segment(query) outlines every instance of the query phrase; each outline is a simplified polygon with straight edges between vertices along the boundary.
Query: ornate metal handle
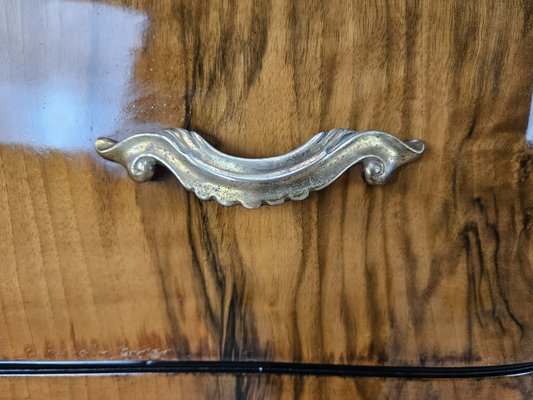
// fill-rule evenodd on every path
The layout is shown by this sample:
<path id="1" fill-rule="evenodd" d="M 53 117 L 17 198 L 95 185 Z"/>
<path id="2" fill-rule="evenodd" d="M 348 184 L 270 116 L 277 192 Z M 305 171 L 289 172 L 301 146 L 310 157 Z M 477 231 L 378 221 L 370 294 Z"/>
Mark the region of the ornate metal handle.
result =
<path id="1" fill-rule="evenodd" d="M 374 185 L 384 184 L 396 168 L 420 157 L 425 148 L 424 142 L 417 140 L 403 141 L 387 133 L 378 131 L 357 132 L 345 129 L 336 129 L 318 134 L 297 149 L 277 157 L 257 159 L 239 158 L 222 153 L 207 143 L 198 133 L 182 129 L 169 129 L 154 133 L 142 133 L 131 136 L 120 142 L 107 138 L 99 138 L 96 142 L 96 150 L 104 158 L 121 164 L 126 168 L 131 178 L 138 182 L 145 182 L 153 176 L 155 164 L 160 164 L 170 169 L 185 188 L 193 192 L 202 200 L 213 199 L 225 206 L 240 204 L 247 208 L 257 208 L 264 204 L 275 205 L 283 203 L 286 199 L 301 200 L 307 197 L 310 191 L 319 190 L 330 184 L 349 168 L 360 161 L 363 165 L 364 177 L 368 183 Z"/>

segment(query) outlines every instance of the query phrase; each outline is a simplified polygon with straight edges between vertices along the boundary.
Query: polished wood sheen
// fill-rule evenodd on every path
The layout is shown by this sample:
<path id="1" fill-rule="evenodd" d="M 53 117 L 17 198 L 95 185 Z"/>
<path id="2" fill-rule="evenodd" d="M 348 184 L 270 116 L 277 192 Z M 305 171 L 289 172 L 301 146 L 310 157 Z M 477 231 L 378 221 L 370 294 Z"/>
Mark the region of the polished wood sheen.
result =
<path id="1" fill-rule="evenodd" d="M 9 377 L 0 381 L 0 399 L 7 400 L 52 398 L 58 400 L 139 399 L 184 399 L 188 400 L 201 399 L 333 399 L 373 400 L 378 399 L 462 399 L 469 400 L 473 398 L 485 399 L 489 398 L 510 400 L 529 399 L 533 396 L 533 380 L 532 376 L 522 377 L 507 377 L 478 380 L 413 380 L 366 378 L 356 379 L 327 377 L 263 376 L 251 375 L 135 375 L 131 376 L 43 377 Z"/>
<path id="2" fill-rule="evenodd" d="M 328 363 L 456 366 L 525 362 L 533 360 L 533 159 L 524 142 L 533 80 L 533 8 L 528 1 L 266 1 L 29 1 L 5 0 L 0 5 L 0 351 L 1 359 L 94 359 L 267 360 Z M 123 170 L 97 157 L 92 144 L 98 136 L 122 137 L 163 126 L 173 126 L 196 130 L 223 151 L 245 157 L 263 157 L 286 153 L 320 131 L 335 127 L 388 130 L 403 139 L 420 138 L 428 144 L 424 158 L 405 167 L 385 187 L 367 187 L 357 167 L 324 190 L 304 201 L 252 210 L 199 201 L 162 170 L 157 181 L 136 185 Z M 67 382 L 72 391 L 100 390 L 98 381 L 131 394 L 130 381 L 152 392 L 156 381 L 171 387 L 191 377 L 76 378 Z M 527 397 L 519 385 L 531 386 L 531 380 L 502 380 L 494 387 L 510 396 Z M 235 377 L 211 378 L 197 390 L 234 390 Z M 291 399 L 304 388 L 293 378 L 267 378 L 279 383 Z M 384 384 L 393 396 L 398 385 L 410 393 L 419 383 L 431 395 L 433 383 L 392 382 Z M 1 391 L 31 391 L 32 382 L 13 377 Z M 462 393 L 475 393 L 480 382 L 435 385 Z M 334 379 L 340 390 L 355 395 L 367 386 Z M 49 391 L 62 390 L 66 378 L 48 380 Z"/>

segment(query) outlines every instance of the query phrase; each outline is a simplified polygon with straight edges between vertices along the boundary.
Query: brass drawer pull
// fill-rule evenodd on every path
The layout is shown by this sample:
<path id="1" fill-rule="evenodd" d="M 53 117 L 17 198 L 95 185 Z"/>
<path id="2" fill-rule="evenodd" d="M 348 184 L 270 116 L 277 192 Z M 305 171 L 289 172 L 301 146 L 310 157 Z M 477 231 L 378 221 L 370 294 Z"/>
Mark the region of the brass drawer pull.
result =
<path id="1" fill-rule="evenodd" d="M 131 136 L 120 142 L 107 138 L 99 138 L 96 142 L 96 150 L 104 158 L 121 164 L 126 168 L 131 178 L 138 182 L 145 182 L 153 176 L 155 163 L 160 164 L 170 169 L 187 190 L 193 191 L 201 200 L 213 199 L 225 206 L 240 204 L 247 208 L 257 208 L 264 204 L 277 205 L 288 199 L 301 200 L 307 197 L 310 191 L 319 190 L 330 184 L 349 168 L 360 161 L 363 165 L 364 176 L 368 184 L 383 185 L 397 167 L 417 159 L 424 152 L 425 144 L 418 140 L 403 141 L 387 133 L 378 131 L 357 132 L 345 129 L 336 129 L 320 133 L 298 148 L 284 155 L 269 158 L 253 159 L 234 157 L 218 151 L 204 140 L 198 133 L 182 129 L 168 129 L 155 133 L 142 133 Z"/>

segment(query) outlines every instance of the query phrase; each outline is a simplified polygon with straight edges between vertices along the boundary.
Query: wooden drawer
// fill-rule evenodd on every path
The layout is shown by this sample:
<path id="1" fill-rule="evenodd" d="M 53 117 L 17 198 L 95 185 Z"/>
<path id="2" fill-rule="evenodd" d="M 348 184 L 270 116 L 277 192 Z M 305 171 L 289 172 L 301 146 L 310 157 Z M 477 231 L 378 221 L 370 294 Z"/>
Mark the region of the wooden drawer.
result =
<path id="1" fill-rule="evenodd" d="M 400 1 L 358 2 L 271 1 L 237 2 L 117 0 L 110 1 L 8 0 L 0 4 L 0 282 L 0 357 L 4 360 L 99 360 L 264 361 L 378 366 L 471 367 L 532 362 L 533 354 L 532 156 L 525 143 L 533 80 L 533 15 L 527 2 Z M 93 147 L 97 136 L 117 138 L 168 126 L 196 130 L 222 151 L 244 157 L 265 157 L 286 153 L 318 133 L 335 127 L 384 130 L 404 139 L 421 138 L 428 146 L 423 158 L 403 168 L 382 188 L 366 185 L 357 166 L 323 190 L 304 200 L 250 210 L 200 201 L 161 168 L 156 180 L 141 185 L 129 179 L 123 169 L 98 157 Z M 517 396 L 531 389 L 531 379 L 523 378 Z M 166 378 L 151 376 L 154 381 L 167 386 Z M 475 395 L 478 383 L 466 383 Z"/>

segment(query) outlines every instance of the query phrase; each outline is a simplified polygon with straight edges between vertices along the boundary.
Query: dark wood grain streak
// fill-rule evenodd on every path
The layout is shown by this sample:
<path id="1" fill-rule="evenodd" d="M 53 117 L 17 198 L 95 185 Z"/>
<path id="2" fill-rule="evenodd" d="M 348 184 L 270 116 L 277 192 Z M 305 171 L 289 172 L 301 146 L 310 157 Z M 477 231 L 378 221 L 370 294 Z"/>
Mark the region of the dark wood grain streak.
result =
<path id="1" fill-rule="evenodd" d="M 4 359 L 136 359 L 267 360 L 326 363 L 459 366 L 525 362 L 533 360 L 533 234 L 532 160 L 524 139 L 531 99 L 533 39 L 531 6 L 523 1 L 337 1 L 331 4 L 309 1 L 158 1 L 130 0 L 29 3 L 10 0 L 0 5 L 0 90 L 15 84 L 34 90 L 21 105 L 1 96 L 0 116 L 0 357 Z M 162 125 L 198 130 L 221 150 L 247 157 L 269 156 L 290 151 L 319 131 L 337 127 L 387 130 L 403 138 L 422 138 L 429 146 L 423 159 L 406 167 L 384 187 L 367 187 L 356 168 L 307 200 L 252 211 L 199 201 L 163 171 L 155 181 L 140 185 L 130 181 L 123 171 L 95 156 L 92 142 L 99 135 L 118 137 Z M 103 61 L 123 62 L 112 43 L 125 35 L 128 18 L 146 20 L 139 27 L 139 44 L 124 54 L 132 57 L 122 71 L 128 76 L 112 131 L 92 132 L 85 120 L 65 131 L 71 110 L 54 116 L 53 124 L 44 126 L 32 105 L 53 101 L 32 87 L 74 87 L 65 104 L 80 103 L 88 122 L 107 118 L 104 110 L 90 99 L 112 102 L 112 92 L 91 84 L 113 69 Z M 287 386 L 302 396 L 320 383 L 287 380 Z M 77 30 L 68 30 L 69 12 L 79 12 Z M 73 146 L 48 145 L 54 135 Z M 43 25 L 37 42 L 29 28 Z M 64 72 L 79 65 L 74 78 Z M 258 383 L 242 383 L 244 393 Z M 118 13 L 126 19 L 102 20 Z M 12 128 L 19 119 L 27 128 Z M 69 37 L 80 45 L 69 46 Z"/>

